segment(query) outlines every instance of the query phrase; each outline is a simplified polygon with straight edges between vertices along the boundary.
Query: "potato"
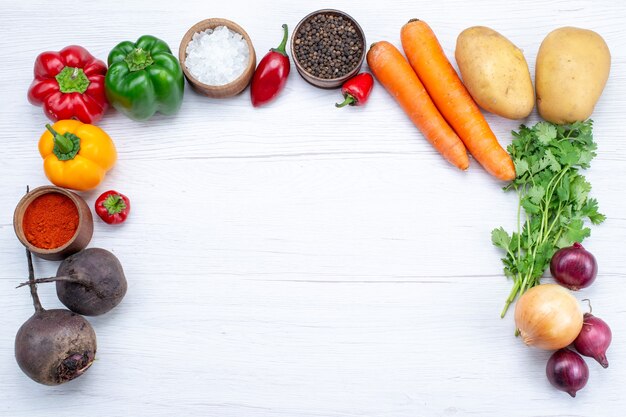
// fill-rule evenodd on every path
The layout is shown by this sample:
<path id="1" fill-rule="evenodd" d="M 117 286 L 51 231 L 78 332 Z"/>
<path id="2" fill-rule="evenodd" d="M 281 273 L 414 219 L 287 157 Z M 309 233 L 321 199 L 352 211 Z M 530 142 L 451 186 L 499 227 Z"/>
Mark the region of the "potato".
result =
<path id="1" fill-rule="evenodd" d="M 601 36 L 590 30 L 571 27 L 564 27 L 555 30 L 548 34 L 540 46 L 537 57 L 535 78 L 538 110 L 541 117 L 548 121 L 561 124 L 585 120 L 591 115 L 608 79 L 611 59 L 608 47 Z"/>
<path id="2" fill-rule="evenodd" d="M 528 66 L 522 51 L 506 38 L 497 32 L 487 27 L 476 26 L 466 29 L 460 33 L 457 39 L 455 57 L 464 83 L 469 92 L 479 106 L 488 111 L 509 119 L 521 119 L 527 117 L 533 109 L 535 100 L 532 82 Z"/>

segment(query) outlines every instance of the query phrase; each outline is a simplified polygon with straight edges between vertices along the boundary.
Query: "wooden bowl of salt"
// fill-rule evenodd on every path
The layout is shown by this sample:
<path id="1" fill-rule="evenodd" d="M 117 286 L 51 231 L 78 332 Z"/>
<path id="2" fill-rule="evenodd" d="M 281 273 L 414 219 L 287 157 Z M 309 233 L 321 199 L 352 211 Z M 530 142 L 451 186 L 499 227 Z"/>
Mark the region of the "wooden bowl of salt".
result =
<path id="1" fill-rule="evenodd" d="M 219 18 L 211 18 L 199 22 L 190 28 L 182 38 L 179 49 L 179 60 L 184 74 L 191 87 L 197 92 L 212 98 L 227 98 L 241 93 L 250 83 L 256 67 L 256 54 L 250 37 L 242 27 L 230 20 Z"/>
<path id="2" fill-rule="evenodd" d="M 19 202 L 14 213 L 13 223 L 15 232 L 20 242 L 32 253 L 41 258 L 49 260 L 61 260 L 85 248 L 92 238 L 94 225 L 91 211 L 84 199 L 72 192 L 56 186 L 43 186 L 35 189 L 26 194 Z"/>

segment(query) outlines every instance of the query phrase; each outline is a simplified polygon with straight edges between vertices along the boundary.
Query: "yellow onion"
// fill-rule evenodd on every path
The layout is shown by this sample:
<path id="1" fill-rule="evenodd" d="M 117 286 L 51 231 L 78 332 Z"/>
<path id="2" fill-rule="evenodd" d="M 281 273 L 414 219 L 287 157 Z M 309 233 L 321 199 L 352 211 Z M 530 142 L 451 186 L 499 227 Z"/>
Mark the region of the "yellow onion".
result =
<path id="1" fill-rule="evenodd" d="M 548 350 L 556 350 L 570 345 L 577 337 L 583 327 L 583 315 L 578 301 L 567 289 L 556 284 L 543 284 L 531 288 L 518 299 L 515 310 L 515 323 L 525 344 Z"/>

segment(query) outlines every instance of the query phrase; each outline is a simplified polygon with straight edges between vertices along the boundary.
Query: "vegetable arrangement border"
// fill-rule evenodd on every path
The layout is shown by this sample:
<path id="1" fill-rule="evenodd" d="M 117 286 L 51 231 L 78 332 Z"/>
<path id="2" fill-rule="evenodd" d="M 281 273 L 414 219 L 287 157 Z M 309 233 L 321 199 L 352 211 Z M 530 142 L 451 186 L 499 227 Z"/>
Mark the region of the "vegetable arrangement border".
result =
<path id="1" fill-rule="evenodd" d="M 601 36 L 590 30 L 566 27 L 549 32 L 538 50 L 534 87 L 525 57 L 511 41 L 490 28 L 478 26 L 464 30 L 458 35 L 455 53 L 460 75 L 454 70 L 432 28 L 422 20 L 412 19 L 399 30 L 404 55 L 388 41 L 377 41 L 365 52 L 365 40 L 358 23 L 345 13 L 330 9 L 309 14 L 298 26 L 291 40 L 299 73 L 308 81 L 323 87 L 351 74 L 340 90 L 344 99 L 335 106 L 365 106 L 376 79 L 393 97 L 423 135 L 446 160 L 461 170 L 469 169 L 469 152 L 492 177 L 508 183 L 503 189 L 518 195 L 517 228 L 510 234 L 502 227 L 492 230 L 492 243 L 503 251 L 504 274 L 513 280 L 513 287 L 502 312 L 502 318 L 519 295 L 515 310 L 516 333 L 526 344 L 556 351 L 547 363 L 548 380 L 557 388 L 573 396 L 587 383 L 588 366 L 576 352 L 567 348 L 572 342 L 580 354 L 592 357 L 607 368 L 606 351 L 612 339 L 609 326 L 590 312 L 584 315 L 577 299 L 570 293 L 590 285 L 598 273 L 596 259 L 579 244 L 591 234 L 584 221 L 599 224 L 605 220 L 596 200 L 590 197 L 591 185 L 580 172 L 590 167 L 597 146 L 593 139 L 591 115 L 609 76 L 610 52 Z M 110 106 L 133 120 L 146 120 L 158 113 L 170 116 L 180 109 L 184 93 L 184 68 L 164 41 L 151 35 L 143 35 L 136 42 L 122 41 L 110 51 L 106 65 L 80 46 L 71 45 L 58 52 L 43 52 L 37 58 L 27 100 L 43 107 L 44 114 L 54 122 L 42 135 L 38 144 L 47 178 L 56 186 L 80 191 L 96 189 L 118 158 L 113 140 L 96 125 Z M 126 279 L 117 257 L 102 248 L 84 249 L 90 238 L 60 265 L 56 277 L 35 279 L 30 252 L 28 248 L 29 281 L 35 314 L 21 327 L 16 338 L 16 360 L 23 371 L 35 381 L 53 386 L 81 376 L 94 362 L 96 347 L 95 333 L 82 315 L 102 315 L 119 304 L 126 293 Z M 288 26 L 284 23 L 281 44 L 264 55 L 249 82 L 251 103 L 255 108 L 275 100 L 287 84 L 291 62 L 286 50 Z M 533 111 L 535 100 L 542 120 L 530 128 L 522 124 L 505 151 L 482 114 L 481 109 L 512 119 L 523 119 Z M 202 32 L 202 40 L 193 48 L 203 48 L 201 56 L 221 56 L 210 52 L 218 50 L 239 58 L 249 57 L 228 49 L 228 45 L 247 45 L 241 34 L 228 28 L 213 35 L 213 28 Z M 130 199 L 111 189 L 96 199 L 95 212 L 107 224 L 124 223 L 130 211 Z M 44 310 L 38 299 L 36 284 L 55 281 L 59 298 L 69 310 Z M 539 283 L 549 265 L 557 284 Z M 220 74 L 235 82 L 241 75 L 220 67 Z M 43 353 L 37 346 L 53 343 L 60 348 Z M 359 71 L 365 54 L 371 74 Z M 223 63 L 216 62 L 200 69 L 210 72 Z M 589 62 L 597 64 L 594 70 L 587 70 Z"/>

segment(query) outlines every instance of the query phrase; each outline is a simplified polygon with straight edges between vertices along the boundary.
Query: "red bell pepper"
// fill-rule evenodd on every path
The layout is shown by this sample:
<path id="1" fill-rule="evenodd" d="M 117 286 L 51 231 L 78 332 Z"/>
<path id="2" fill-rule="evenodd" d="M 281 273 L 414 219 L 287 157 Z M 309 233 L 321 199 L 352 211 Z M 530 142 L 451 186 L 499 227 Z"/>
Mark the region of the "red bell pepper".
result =
<path id="1" fill-rule="evenodd" d="M 107 224 L 118 224 L 125 221 L 130 211 L 130 200 L 124 195 L 110 189 L 99 196 L 95 203 L 95 210 L 99 217 Z"/>
<path id="2" fill-rule="evenodd" d="M 288 36 L 288 29 L 286 24 L 283 24 L 284 35 L 281 44 L 276 48 L 272 48 L 263 58 L 255 70 L 251 84 L 251 100 L 254 107 L 260 106 L 274 99 L 285 86 L 290 70 L 290 61 L 285 49 Z"/>
<path id="3" fill-rule="evenodd" d="M 83 47 L 73 45 L 65 48 L 58 52 L 43 52 L 36 59 L 34 66 L 34 79 L 28 91 L 28 99 L 33 105 L 43 106 L 44 112 L 48 118 L 54 121 L 74 118 L 86 124 L 92 124 L 100 120 L 108 107 L 108 102 L 106 98 L 104 82 L 107 69 L 105 63 L 95 58 Z"/>
<path id="4" fill-rule="evenodd" d="M 336 107 L 340 108 L 347 105 L 356 106 L 364 105 L 367 101 L 373 87 L 373 78 L 371 74 L 367 73 L 362 73 L 355 76 L 344 83 L 341 90 L 345 100 L 341 103 L 336 103 Z"/>

